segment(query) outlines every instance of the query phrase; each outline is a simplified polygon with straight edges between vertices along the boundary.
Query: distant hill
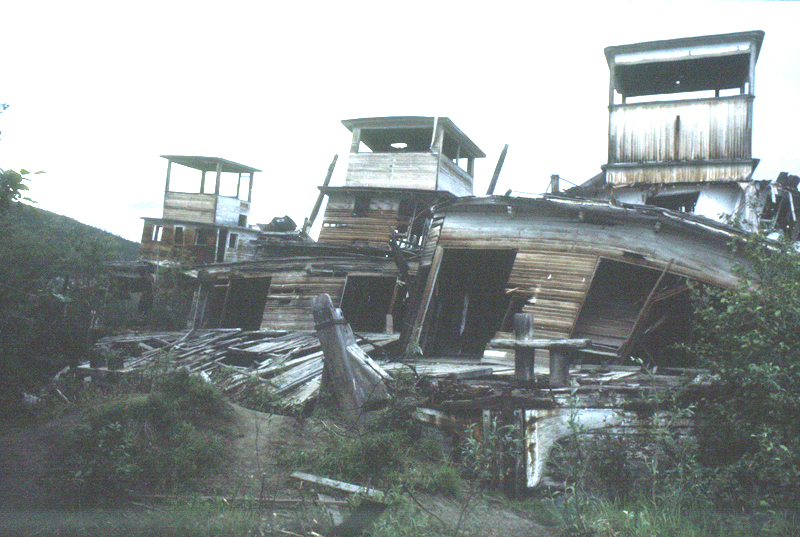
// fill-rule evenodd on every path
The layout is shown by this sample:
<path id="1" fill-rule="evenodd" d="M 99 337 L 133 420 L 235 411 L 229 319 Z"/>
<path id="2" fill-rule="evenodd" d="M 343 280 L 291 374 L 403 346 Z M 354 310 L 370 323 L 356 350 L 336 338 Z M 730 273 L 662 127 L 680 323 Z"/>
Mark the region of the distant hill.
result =
<path id="1" fill-rule="evenodd" d="M 14 203 L 9 211 L 0 217 L 0 311 L 2 311 L 2 302 L 17 302 L 25 296 L 31 297 L 40 293 L 44 282 L 50 281 L 55 277 L 91 272 L 103 263 L 119 261 L 132 261 L 138 257 L 138 244 L 94 227 L 83 224 L 73 219 L 25 204 Z"/>
<path id="2" fill-rule="evenodd" d="M 29 244 L 41 241 L 46 250 L 54 249 L 60 253 L 59 257 L 70 257 L 69 250 L 94 242 L 102 243 L 107 260 L 129 261 L 137 259 L 139 252 L 139 244 L 95 227 L 84 224 L 76 220 L 29 205 L 15 203 L 9 212 L 0 222 L 0 234 L 5 237 L 10 234 L 27 237 Z"/>

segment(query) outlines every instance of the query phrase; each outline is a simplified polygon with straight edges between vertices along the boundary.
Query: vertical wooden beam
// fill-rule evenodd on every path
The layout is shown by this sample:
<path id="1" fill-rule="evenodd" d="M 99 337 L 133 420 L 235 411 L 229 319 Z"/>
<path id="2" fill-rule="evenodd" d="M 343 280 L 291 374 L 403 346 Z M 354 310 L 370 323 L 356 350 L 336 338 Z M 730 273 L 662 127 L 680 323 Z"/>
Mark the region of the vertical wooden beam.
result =
<path id="1" fill-rule="evenodd" d="M 434 152 L 442 153 L 443 149 L 445 133 L 444 131 L 444 127 L 441 123 L 437 122 L 436 126 L 435 136 L 432 148 Z"/>
<path id="2" fill-rule="evenodd" d="M 619 358 L 626 358 L 632 348 L 638 339 L 639 333 L 652 305 L 655 294 L 658 288 L 674 262 L 674 257 L 668 263 L 660 275 L 641 308 L 632 328 L 628 338 L 619 349 L 618 354 Z"/>
<path id="3" fill-rule="evenodd" d="M 475 158 L 473 157 L 469 157 L 468 160 L 467 168 L 467 172 L 470 177 L 474 178 L 474 170 Z"/>
<path id="4" fill-rule="evenodd" d="M 206 172 L 204 169 L 201 174 L 200 191 L 199 191 L 202 195 L 205 191 L 205 182 Z"/>
<path id="5" fill-rule="evenodd" d="M 560 186 L 559 184 L 560 180 L 560 176 L 557 174 L 552 174 L 550 177 L 550 190 L 551 194 L 556 194 L 560 192 Z"/>
<path id="6" fill-rule="evenodd" d="M 609 109 L 614 105 L 615 83 L 615 72 L 616 58 L 614 58 L 609 66 Z"/>
<path id="7" fill-rule="evenodd" d="M 414 322 L 409 339 L 409 345 L 415 345 L 421 347 L 420 340 L 425 321 L 433 296 L 433 290 L 437 279 L 443 256 L 443 247 L 437 246 L 434 252 L 425 286 L 422 292 L 421 303 L 421 307 L 415 314 Z"/>
<path id="8" fill-rule="evenodd" d="M 515 354 L 515 379 L 521 381 L 534 381 L 535 348 L 529 347 L 516 346 L 514 350 Z M 514 315 L 514 327 L 515 339 L 518 341 L 524 341 L 533 339 L 534 335 L 534 315 L 530 313 L 518 313 Z"/>
<path id="9" fill-rule="evenodd" d="M 241 184 L 242 174 L 240 171 L 238 174 L 237 186 L 236 193 L 236 198 L 238 199 L 240 195 L 240 190 Z"/>
<path id="10" fill-rule="evenodd" d="M 496 167 L 487 190 L 486 195 L 488 196 L 493 194 L 507 153 L 509 145 L 505 143 L 504 149 L 502 150 L 497 162 Z"/>
<path id="11" fill-rule="evenodd" d="M 212 221 L 215 225 L 217 222 L 217 217 L 219 200 L 221 180 L 221 170 L 222 166 L 221 162 L 217 162 L 216 169 L 215 189 L 214 196 L 214 204 L 213 217 Z M 214 262 L 216 262 L 216 252 L 218 248 L 219 230 L 217 230 L 217 244 L 215 247 L 215 253 Z"/>
<path id="12" fill-rule="evenodd" d="M 214 232 L 214 250 L 213 259 L 209 262 L 214 263 L 216 263 L 218 249 L 219 247 L 219 239 L 220 229 L 215 227 Z M 216 214 L 216 210 L 215 208 L 215 212 Z"/>
<path id="13" fill-rule="evenodd" d="M 326 176 L 319 194 L 314 206 L 308 219 L 305 220 L 303 227 L 303 233 L 307 232 L 312 227 L 320 209 L 325 193 L 323 189 L 327 187 L 330 181 L 336 164 L 338 159 L 338 154 L 336 154 L 329 166 Z"/>
<path id="14" fill-rule="evenodd" d="M 350 153 L 358 153 L 360 145 L 361 139 L 361 128 L 354 128 L 352 132 L 352 138 L 350 150 Z"/>
<path id="15" fill-rule="evenodd" d="M 755 40 L 751 40 L 750 47 L 750 56 L 749 75 L 748 86 L 749 94 L 753 99 L 748 100 L 747 107 L 747 132 L 745 136 L 747 147 L 747 154 L 748 158 L 752 158 L 752 136 L 753 114 L 753 100 L 755 98 L 755 67 L 757 59 L 756 51 L 757 49 L 757 45 Z"/>
<path id="16" fill-rule="evenodd" d="M 168 159 L 168 164 L 166 178 L 165 189 L 165 193 L 169 191 L 170 185 L 171 167 L 172 161 Z"/>
<path id="17" fill-rule="evenodd" d="M 550 356 L 549 361 L 549 386 L 552 388 L 559 388 L 568 386 L 568 370 L 569 364 L 568 353 L 572 351 L 565 348 L 551 348 L 549 351 Z"/>
<path id="18" fill-rule="evenodd" d="M 613 58 L 609 66 L 609 101 L 608 108 L 609 112 L 608 131 L 608 148 L 607 163 L 612 164 L 615 160 L 615 154 L 613 140 L 614 142 L 614 130 L 617 119 L 615 118 L 614 109 L 615 77 L 615 68 L 616 58 Z"/>
<path id="19" fill-rule="evenodd" d="M 249 204 L 252 200 L 252 193 L 254 177 L 254 173 L 252 170 L 249 175 L 249 179 L 248 196 L 247 200 Z"/>
<path id="20" fill-rule="evenodd" d="M 431 152 L 435 152 L 434 149 L 436 141 L 437 136 L 438 122 L 438 117 L 434 117 L 432 132 L 431 138 L 430 149 Z"/>
<path id="21" fill-rule="evenodd" d="M 219 161 L 216 166 L 216 170 L 215 191 L 215 196 L 219 196 L 220 192 L 221 177 L 222 165 Z"/>

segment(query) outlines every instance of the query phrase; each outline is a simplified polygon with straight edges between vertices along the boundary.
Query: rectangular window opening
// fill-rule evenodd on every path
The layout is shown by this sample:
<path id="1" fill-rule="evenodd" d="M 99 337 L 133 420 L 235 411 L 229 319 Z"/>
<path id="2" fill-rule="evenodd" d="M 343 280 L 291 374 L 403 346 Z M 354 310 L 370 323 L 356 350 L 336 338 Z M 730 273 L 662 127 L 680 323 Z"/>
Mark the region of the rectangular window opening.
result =
<path id="1" fill-rule="evenodd" d="M 366 217 L 368 214 L 371 200 L 369 196 L 357 195 L 354 200 L 353 212 L 353 216 L 360 217 Z"/>

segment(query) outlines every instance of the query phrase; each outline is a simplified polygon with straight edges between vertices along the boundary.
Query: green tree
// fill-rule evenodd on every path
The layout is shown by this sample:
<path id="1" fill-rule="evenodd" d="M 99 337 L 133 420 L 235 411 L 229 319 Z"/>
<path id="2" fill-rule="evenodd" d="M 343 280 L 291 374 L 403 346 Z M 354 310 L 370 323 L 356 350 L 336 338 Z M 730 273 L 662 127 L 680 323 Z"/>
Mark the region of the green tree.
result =
<path id="1" fill-rule="evenodd" d="M 27 170 L 23 169 L 18 172 L 13 170 L 4 170 L 0 169 L 0 216 L 4 215 L 12 208 L 12 202 L 23 200 L 33 202 L 31 198 L 24 196 L 23 193 L 28 190 L 28 186 L 24 182 L 28 180 L 25 176 L 31 173 Z M 34 172 L 38 174 L 42 172 Z"/>
<path id="2" fill-rule="evenodd" d="M 746 260 L 739 268 L 740 285 L 730 290 L 702 289 L 695 292 L 697 338 L 690 348 L 716 376 L 715 390 L 705 406 L 705 427 L 701 436 L 706 463 L 712 467 L 712 487 L 718 499 L 733 504 L 749 503 L 754 507 L 800 504 L 800 366 L 800 256 L 793 243 L 767 241 L 762 235 L 752 235 L 738 245 Z"/>

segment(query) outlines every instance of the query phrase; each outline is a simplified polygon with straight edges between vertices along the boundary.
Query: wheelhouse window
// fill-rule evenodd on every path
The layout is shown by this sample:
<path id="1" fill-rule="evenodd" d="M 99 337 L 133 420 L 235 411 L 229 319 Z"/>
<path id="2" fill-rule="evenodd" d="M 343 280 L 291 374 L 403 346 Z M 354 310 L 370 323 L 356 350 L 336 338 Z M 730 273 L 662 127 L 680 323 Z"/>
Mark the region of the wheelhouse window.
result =
<path id="1" fill-rule="evenodd" d="M 360 217 L 366 217 L 369 211 L 370 204 L 371 200 L 369 196 L 360 196 L 355 196 L 353 210 L 353 216 Z"/>

